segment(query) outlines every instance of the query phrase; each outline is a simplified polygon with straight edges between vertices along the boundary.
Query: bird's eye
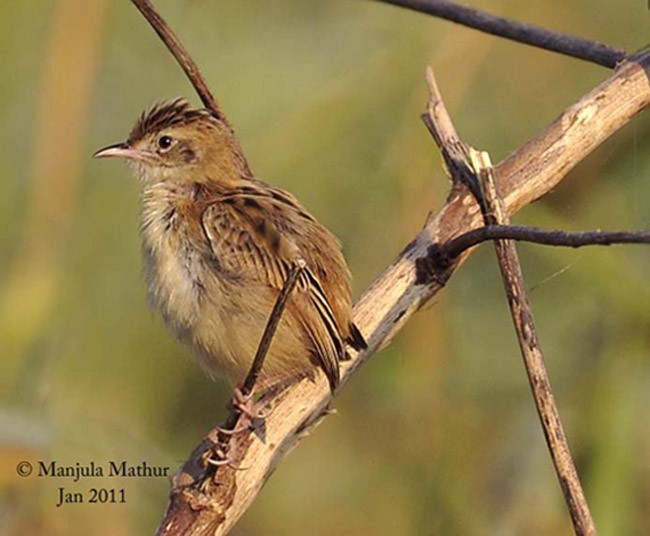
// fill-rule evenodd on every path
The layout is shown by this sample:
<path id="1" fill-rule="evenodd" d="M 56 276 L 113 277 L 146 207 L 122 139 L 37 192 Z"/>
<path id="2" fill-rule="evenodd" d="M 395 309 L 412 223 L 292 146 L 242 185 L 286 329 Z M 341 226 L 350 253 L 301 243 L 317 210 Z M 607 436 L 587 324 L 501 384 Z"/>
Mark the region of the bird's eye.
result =
<path id="1" fill-rule="evenodd" d="M 159 138 L 157 143 L 159 148 L 165 150 L 169 148 L 172 144 L 173 140 L 170 136 L 164 135 Z"/>

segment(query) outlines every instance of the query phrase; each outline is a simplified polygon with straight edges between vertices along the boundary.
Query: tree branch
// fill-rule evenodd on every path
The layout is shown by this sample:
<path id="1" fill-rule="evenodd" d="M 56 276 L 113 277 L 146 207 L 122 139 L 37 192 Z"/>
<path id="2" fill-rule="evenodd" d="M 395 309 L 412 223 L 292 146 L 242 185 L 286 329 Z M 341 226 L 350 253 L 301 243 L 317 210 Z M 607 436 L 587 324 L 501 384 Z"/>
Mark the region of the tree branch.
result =
<path id="1" fill-rule="evenodd" d="M 273 410 L 266 420 L 266 435 L 263 442 L 252 435 L 242 440 L 239 464 L 248 469 L 239 471 L 228 467 L 219 468 L 214 479 L 205 479 L 202 457 L 212 444 L 206 439 L 200 444 L 174 478 L 169 507 L 157 533 L 163 535 L 226 533 L 246 510 L 281 460 L 326 414 L 332 398 L 327 381 L 320 375 L 315 383 L 305 380 L 289 387 L 272 400 Z M 650 65 L 650 53 L 645 52 L 622 64 L 612 76 L 570 107 L 549 127 L 496 167 L 497 182 L 507 212 L 511 214 L 551 190 L 590 152 L 650 104 L 650 86 L 647 73 Z M 417 282 L 416 260 L 427 256 L 427 249 L 434 243 L 443 243 L 483 224 L 480 212 L 469 192 L 455 191 L 440 211 L 365 292 L 355 307 L 354 320 L 366 337 L 369 348 L 342 365 L 342 384 L 379 349 L 387 344 L 414 313 L 442 288 L 442 282 L 435 280 L 423 285 Z M 449 269 L 450 274 L 469 253 L 465 252 Z"/>
<path id="2" fill-rule="evenodd" d="M 489 14 L 485 12 L 446 0 L 375 0 L 382 2 L 424 13 L 441 18 L 497 36 L 591 62 L 609 68 L 613 68 L 626 58 L 626 53 L 622 50 L 600 43 L 578 37 L 551 31 L 541 27 Z"/>
<path id="3" fill-rule="evenodd" d="M 561 246 L 575 248 L 592 245 L 641 244 L 650 244 L 650 231 L 593 231 L 571 232 L 544 229 L 536 227 L 507 225 L 496 225 L 481 226 L 452 239 L 445 243 L 433 244 L 429 247 L 427 259 L 422 259 L 421 268 L 422 272 L 433 272 L 444 269 L 453 263 L 455 259 L 465 251 L 483 242 L 493 240 L 513 240 L 553 246 Z"/>
<path id="4" fill-rule="evenodd" d="M 596 534 L 596 530 L 569 447 L 550 382 L 534 321 L 515 244 L 512 240 L 498 239 L 494 244 L 515 329 L 539 418 L 553 463 L 576 534 L 582 536 Z M 488 211 L 483 214 L 485 223 L 489 225 L 509 223 L 509 218 L 499 197 L 492 167 L 488 160 L 479 163 L 479 177 Z"/>
<path id="5" fill-rule="evenodd" d="M 232 129 L 225 113 L 212 93 L 207 84 L 198 67 L 171 29 L 149 1 L 150 0 L 130 0 L 149 23 L 174 57 L 184 72 L 196 91 L 205 107 L 213 112 L 213 114 Z"/>
<path id="6" fill-rule="evenodd" d="M 568 445 L 553 393 L 536 330 L 515 243 L 510 240 L 497 239 L 494 243 L 513 322 L 542 428 L 576 533 L 580 535 L 594 535 L 596 531 Z M 449 168 L 453 184 L 458 186 L 467 185 L 479 203 L 485 226 L 509 225 L 509 217 L 500 198 L 488 153 L 478 151 L 464 143 L 458 136 L 442 99 L 432 70 L 428 69 L 427 78 L 431 93 L 427 125 L 445 158 L 445 163 L 457 158 Z"/>

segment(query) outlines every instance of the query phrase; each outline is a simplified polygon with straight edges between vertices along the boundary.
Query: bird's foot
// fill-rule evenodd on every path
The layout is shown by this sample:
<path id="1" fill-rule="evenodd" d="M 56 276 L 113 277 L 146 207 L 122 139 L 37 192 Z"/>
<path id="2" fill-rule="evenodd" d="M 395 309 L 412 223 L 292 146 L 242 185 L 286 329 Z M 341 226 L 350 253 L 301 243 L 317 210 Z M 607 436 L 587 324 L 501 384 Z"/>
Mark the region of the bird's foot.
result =
<path id="1" fill-rule="evenodd" d="M 263 405 L 256 402 L 253 394 L 244 395 L 237 387 L 226 407 L 232 415 L 224 426 L 217 426 L 209 437 L 213 447 L 207 452 L 204 462 L 216 468 L 223 466 L 228 466 L 235 469 L 241 469 L 233 463 L 233 449 L 237 450 L 241 440 L 250 432 L 256 432 L 263 429 L 266 416 Z"/>
<path id="2" fill-rule="evenodd" d="M 228 467 L 235 470 L 244 469 L 237 464 L 238 454 L 240 451 L 240 444 L 238 436 L 244 432 L 249 432 L 251 429 L 249 424 L 245 424 L 239 425 L 235 424 L 232 428 L 218 426 L 213 429 L 207 437 L 211 444 L 210 448 L 206 450 L 202 457 L 204 467 L 211 468 L 215 471 L 221 467 Z"/>
<path id="3" fill-rule="evenodd" d="M 228 445 L 220 443 L 214 443 L 211 449 L 207 451 L 207 452 L 204 458 L 205 467 L 210 466 L 216 469 L 226 466 L 234 470 L 244 470 L 245 468 L 239 465 L 237 465 L 234 459 L 229 453 Z"/>
<path id="4" fill-rule="evenodd" d="M 239 388 L 235 388 L 233 395 L 228 405 L 229 409 L 235 413 L 239 417 L 236 429 L 224 431 L 230 434 L 237 433 L 246 429 L 253 430 L 263 423 L 269 414 L 265 411 L 265 404 L 256 402 L 253 393 L 244 395 Z"/>

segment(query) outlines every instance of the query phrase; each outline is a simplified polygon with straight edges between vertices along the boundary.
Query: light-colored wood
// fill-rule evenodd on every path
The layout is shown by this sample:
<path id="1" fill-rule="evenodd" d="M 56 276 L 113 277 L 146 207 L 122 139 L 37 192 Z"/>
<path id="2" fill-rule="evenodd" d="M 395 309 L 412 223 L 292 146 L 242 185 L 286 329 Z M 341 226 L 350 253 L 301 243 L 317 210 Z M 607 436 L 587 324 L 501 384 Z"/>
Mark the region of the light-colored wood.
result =
<path id="1" fill-rule="evenodd" d="M 581 536 L 595 536 L 597 532 L 570 449 L 553 392 L 544 357 L 537 333 L 515 242 L 510 240 L 495 240 L 494 245 L 501 272 L 515 330 L 541 425 L 573 525 L 575 534 Z M 476 153 L 472 166 L 477 171 L 485 204 L 484 220 L 490 225 L 498 224 L 509 225 L 510 221 L 504 206 L 500 199 L 487 153 Z"/>
<path id="2" fill-rule="evenodd" d="M 245 471 L 222 467 L 217 472 L 218 486 L 206 483 L 201 492 L 193 486 L 181 488 L 193 479 L 188 475 L 196 465 L 196 460 L 207 447 L 207 441 L 197 448 L 188 462 L 177 475 L 168 511 L 159 529 L 159 534 L 226 534 L 250 505 L 261 488 L 286 453 L 320 421 L 332 401 L 326 379 L 321 375 L 316 383 L 306 380 L 287 389 L 274 404 L 273 412 L 266 419 L 266 436 L 264 442 L 255 437 L 249 437 L 240 445 L 241 455 L 236 461 Z M 510 215 L 550 191 L 587 155 L 602 142 L 627 123 L 650 103 L 650 84 L 648 80 L 650 54 L 644 53 L 622 65 L 611 77 L 570 107 L 544 131 L 496 167 L 498 186 Z M 428 246 L 433 242 L 442 242 L 480 225 L 482 220 L 478 208 L 468 195 L 455 195 L 375 281 L 362 296 L 355 308 L 354 318 L 368 342 L 369 348 L 342 366 L 342 384 L 380 348 L 386 345 L 416 311 L 441 289 L 440 283 L 416 285 L 415 260 L 426 255 Z"/>

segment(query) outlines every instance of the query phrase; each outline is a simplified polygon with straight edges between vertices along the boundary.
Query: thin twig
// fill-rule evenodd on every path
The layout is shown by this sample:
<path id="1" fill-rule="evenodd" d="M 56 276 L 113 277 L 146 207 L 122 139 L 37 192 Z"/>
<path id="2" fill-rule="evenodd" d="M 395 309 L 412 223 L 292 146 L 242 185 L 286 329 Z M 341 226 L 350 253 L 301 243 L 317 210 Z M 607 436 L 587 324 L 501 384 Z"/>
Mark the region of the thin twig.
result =
<path id="1" fill-rule="evenodd" d="M 251 395 L 260 373 L 272 341 L 291 293 L 297 284 L 298 278 L 305 265 L 303 260 L 299 259 L 291 268 L 289 272 L 268 319 L 254 358 L 250 369 L 240 389 L 241 394 L 245 398 Z M 222 430 L 217 436 L 220 443 L 224 446 L 228 444 L 230 440 L 230 435 L 226 431 L 234 430 L 238 428 L 240 417 L 239 411 L 231 411 L 230 416 L 222 426 Z"/>
<path id="2" fill-rule="evenodd" d="M 562 246 L 575 248 L 592 245 L 637 244 L 650 244 L 650 231 L 593 231 L 569 232 L 558 230 L 549 230 L 535 227 L 494 224 L 481 227 L 467 232 L 447 242 L 430 246 L 430 255 L 437 260 L 443 267 L 449 264 L 464 251 L 485 241 L 500 239 L 507 239 L 534 243 L 553 246 Z"/>
<path id="3" fill-rule="evenodd" d="M 569 449 L 551 388 L 550 380 L 546 370 L 533 319 L 514 242 L 506 240 L 496 240 L 495 245 L 514 324 L 542 427 L 573 523 L 577 535 L 595 535 L 595 529 Z M 429 108 L 430 114 L 430 127 L 436 140 L 442 140 L 441 152 L 450 155 L 449 141 L 453 147 L 463 146 L 462 157 L 465 161 L 449 167 L 449 171 L 462 169 L 464 174 L 452 177 L 453 184 L 468 183 L 468 171 L 473 175 L 470 185 L 478 183 L 481 190 L 479 202 L 486 225 L 509 224 L 508 215 L 499 197 L 492 167 L 486 153 L 479 153 L 458 139 L 453 124 L 440 95 L 432 70 L 428 70 L 427 79 L 431 92 Z"/>
<path id="4" fill-rule="evenodd" d="M 591 62 L 609 68 L 613 68 L 626 58 L 626 52 L 607 45 L 582 38 L 548 30 L 542 27 L 494 15 L 446 0 L 375 0 L 435 16 L 497 36 Z"/>
<path id="5" fill-rule="evenodd" d="M 161 39 L 181 67 L 200 98 L 204 106 L 208 109 L 228 127 L 233 132 L 235 132 L 225 113 L 216 98 L 214 97 L 197 65 L 162 17 L 148 0 L 131 0 L 132 2 L 149 23 Z"/>
<path id="6" fill-rule="evenodd" d="M 573 524 L 575 533 L 580 536 L 587 535 L 591 536 L 597 533 L 571 453 L 555 400 L 536 329 L 515 244 L 512 240 L 496 239 L 494 244 L 514 325 L 540 421 Z M 493 168 L 486 153 L 482 153 L 482 158 L 476 157 L 474 164 L 478 174 L 488 212 L 483 214 L 486 225 L 509 224 L 509 218 L 497 191 Z"/>
<path id="7" fill-rule="evenodd" d="M 300 260 L 292 265 L 282 289 L 274 305 L 261 339 L 251 368 L 242 386 L 241 391 L 245 397 L 251 394 L 261 371 L 264 361 L 290 295 L 296 285 L 299 276 L 305 266 L 304 260 Z"/>

